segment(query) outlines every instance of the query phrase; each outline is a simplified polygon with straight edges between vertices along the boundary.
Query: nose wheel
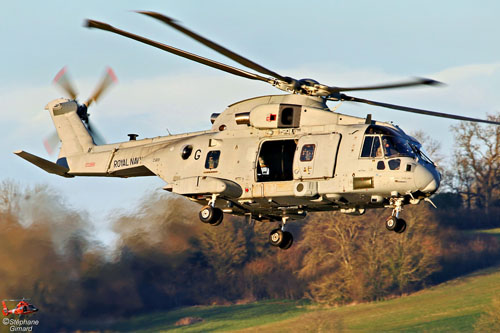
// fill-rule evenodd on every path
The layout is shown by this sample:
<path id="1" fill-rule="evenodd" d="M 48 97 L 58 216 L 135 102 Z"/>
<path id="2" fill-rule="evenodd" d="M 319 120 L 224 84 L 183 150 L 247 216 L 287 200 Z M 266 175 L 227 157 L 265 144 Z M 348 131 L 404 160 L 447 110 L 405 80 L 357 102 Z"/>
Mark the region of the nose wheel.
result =
<path id="1" fill-rule="evenodd" d="M 396 218 L 395 216 L 391 216 L 386 220 L 385 225 L 387 230 L 396 232 L 397 233 L 403 233 L 406 229 L 407 226 L 406 221 L 400 218 Z"/>
<path id="2" fill-rule="evenodd" d="M 407 225 L 405 220 L 399 218 L 399 215 L 402 210 L 402 203 L 403 199 L 401 198 L 392 198 L 391 202 L 393 206 L 393 211 L 392 216 L 388 218 L 385 222 L 386 229 L 390 231 L 393 231 L 397 233 L 403 233 L 406 229 Z"/>

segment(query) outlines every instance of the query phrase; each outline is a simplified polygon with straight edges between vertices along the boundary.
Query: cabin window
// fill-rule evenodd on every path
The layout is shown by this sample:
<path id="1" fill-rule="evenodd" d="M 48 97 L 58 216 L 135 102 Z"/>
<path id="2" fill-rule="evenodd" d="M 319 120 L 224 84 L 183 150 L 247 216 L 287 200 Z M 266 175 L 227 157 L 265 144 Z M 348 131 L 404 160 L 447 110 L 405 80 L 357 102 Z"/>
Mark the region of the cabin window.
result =
<path id="1" fill-rule="evenodd" d="M 181 154 L 182 159 L 186 160 L 187 159 L 189 158 L 192 152 L 193 148 L 193 146 L 191 145 L 187 145 L 183 147 Z"/>
<path id="2" fill-rule="evenodd" d="M 314 157 L 315 145 L 316 144 L 307 144 L 302 147 L 302 148 L 300 156 L 300 161 L 305 162 L 312 161 Z"/>
<path id="3" fill-rule="evenodd" d="M 366 136 L 365 139 L 364 143 L 362 148 L 361 157 L 369 157 L 376 158 L 383 157 L 383 154 L 380 142 L 380 138 L 377 136 Z"/>
<path id="4" fill-rule="evenodd" d="M 400 169 L 401 161 L 400 159 L 393 159 L 388 161 L 389 168 L 392 170 L 398 170 Z"/>
<path id="5" fill-rule="evenodd" d="M 271 141 L 266 141 L 262 143 L 258 157 L 257 166 L 256 165 L 257 181 L 259 182 L 282 181 L 293 180 L 293 161 L 296 148 L 296 144 L 294 140 L 275 140 Z"/>
<path id="6" fill-rule="evenodd" d="M 379 161 L 377 164 L 377 170 L 385 170 L 385 165 L 384 161 Z"/>
<path id="7" fill-rule="evenodd" d="M 218 167 L 220 155 L 220 151 L 218 150 L 214 151 L 209 151 L 207 154 L 205 165 L 205 168 L 208 169 L 214 169 Z"/>

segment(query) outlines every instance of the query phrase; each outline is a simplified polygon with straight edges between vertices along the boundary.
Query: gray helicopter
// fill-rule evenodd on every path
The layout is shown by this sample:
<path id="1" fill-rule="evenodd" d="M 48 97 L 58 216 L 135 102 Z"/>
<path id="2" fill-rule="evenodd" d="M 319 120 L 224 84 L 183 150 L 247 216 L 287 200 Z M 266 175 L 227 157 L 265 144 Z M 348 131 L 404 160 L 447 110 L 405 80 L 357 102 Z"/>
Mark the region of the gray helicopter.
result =
<path id="1" fill-rule="evenodd" d="M 406 223 L 400 216 L 404 205 L 418 204 L 422 201 L 432 202 L 429 197 L 436 192 L 440 184 L 440 175 L 431 159 L 425 155 L 419 142 L 394 124 L 372 120 L 370 115 L 364 118 L 341 114 L 328 108 L 326 101 L 343 101 L 356 102 L 408 112 L 467 121 L 500 124 L 496 122 L 378 102 L 346 95 L 347 91 L 376 90 L 440 84 L 435 80 L 419 78 L 392 84 L 355 87 L 340 87 L 324 85 L 312 79 L 299 79 L 283 76 L 235 53 L 178 24 L 175 20 L 155 12 L 138 12 L 162 22 L 259 74 L 226 65 L 116 28 L 108 24 L 91 20 L 86 21 L 86 27 L 109 31 L 225 72 L 249 79 L 262 81 L 274 86 L 288 94 L 256 97 L 234 103 L 221 112 L 210 116 L 211 130 L 137 140 L 137 134 L 129 134 L 129 141 L 110 144 L 97 144 L 99 137 L 89 122 L 87 109 L 106 89 L 113 81 L 113 74 L 109 71 L 94 94 L 83 104 L 77 103 L 75 91 L 63 71 L 55 78 L 70 97 L 50 101 L 46 106 L 56 127 L 58 139 L 62 143 L 56 164 L 24 151 L 14 153 L 48 172 L 64 177 L 87 176 L 121 177 L 158 176 L 166 182 L 165 190 L 184 196 L 202 205 L 199 215 L 201 221 L 216 226 L 222 222 L 224 213 L 246 217 L 250 220 L 278 222 L 279 227 L 271 231 L 268 241 L 274 246 L 287 250 L 293 244 L 293 235 L 285 229 L 288 221 L 305 217 L 308 212 L 331 211 L 359 215 L 372 208 L 392 207 L 392 214 L 385 221 L 386 228 L 397 233 L 405 232 Z"/>

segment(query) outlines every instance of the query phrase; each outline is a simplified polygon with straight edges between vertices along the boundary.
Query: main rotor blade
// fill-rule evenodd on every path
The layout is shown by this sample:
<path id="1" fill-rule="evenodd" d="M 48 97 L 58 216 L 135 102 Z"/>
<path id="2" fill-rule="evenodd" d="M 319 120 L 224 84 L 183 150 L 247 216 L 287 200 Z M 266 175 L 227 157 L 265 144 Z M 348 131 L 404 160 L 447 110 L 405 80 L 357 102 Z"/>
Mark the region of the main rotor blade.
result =
<path id="1" fill-rule="evenodd" d="M 421 85 L 442 85 L 442 83 L 431 79 L 423 78 L 416 78 L 415 80 L 390 84 L 376 85 L 372 86 L 350 87 L 329 87 L 329 91 L 332 93 L 336 93 L 344 91 L 350 91 L 373 90 L 388 89 L 409 87 Z"/>
<path id="2" fill-rule="evenodd" d="M 110 86 L 114 83 L 118 81 L 117 80 L 116 76 L 113 71 L 110 67 L 107 67 L 106 71 L 98 87 L 91 96 L 84 104 L 88 107 L 94 102 L 96 102 L 99 98 L 107 89 Z"/>
<path id="3" fill-rule="evenodd" d="M 340 94 L 340 100 L 347 101 L 358 102 L 376 106 L 382 107 L 408 112 L 446 118 L 467 121 L 485 123 L 491 124 L 500 125 L 500 122 L 493 121 L 467 117 L 439 112 L 420 109 L 402 106 L 391 104 L 373 101 L 350 96 L 344 94 Z"/>
<path id="4" fill-rule="evenodd" d="M 250 68 L 260 73 L 265 74 L 284 81 L 288 79 L 284 77 L 275 72 L 268 69 L 244 57 L 243 57 L 216 43 L 211 41 L 204 37 L 176 23 L 176 20 L 159 13 L 150 11 L 138 11 L 136 12 L 156 19 L 162 22 L 183 33 L 206 46 L 222 54 L 246 67 Z"/>
<path id="5" fill-rule="evenodd" d="M 77 92 L 68 76 L 67 73 L 66 67 L 63 67 L 56 75 L 53 81 L 53 82 L 61 87 L 68 95 L 72 100 L 75 100 L 77 96 Z"/>
<path id="6" fill-rule="evenodd" d="M 94 28 L 109 31 L 140 42 L 147 44 L 165 51 L 191 60 L 205 65 L 214 68 L 224 71 L 228 73 L 243 77 L 250 79 L 263 81 L 272 84 L 273 80 L 236 68 L 214 61 L 210 59 L 199 56 L 195 54 L 184 51 L 165 44 L 154 41 L 116 28 L 108 24 L 102 22 L 91 20 L 87 20 L 85 25 L 90 28 Z"/>

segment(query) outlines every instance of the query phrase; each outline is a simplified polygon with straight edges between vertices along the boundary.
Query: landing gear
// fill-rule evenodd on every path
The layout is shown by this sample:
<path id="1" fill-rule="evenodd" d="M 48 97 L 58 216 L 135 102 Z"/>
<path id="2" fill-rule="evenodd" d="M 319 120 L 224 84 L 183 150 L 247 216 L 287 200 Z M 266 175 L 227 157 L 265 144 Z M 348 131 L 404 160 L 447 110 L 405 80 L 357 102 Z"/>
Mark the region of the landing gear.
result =
<path id="1" fill-rule="evenodd" d="M 401 219 L 397 219 L 396 229 L 395 227 L 394 231 L 397 233 L 403 233 L 406 229 L 407 225 L 405 220 Z"/>
<path id="2" fill-rule="evenodd" d="M 291 233 L 287 231 L 283 231 L 279 228 L 272 230 L 269 236 L 269 241 L 271 245 L 278 247 L 282 249 L 286 249 L 290 248 L 293 243 L 293 237 Z"/>
<path id="3" fill-rule="evenodd" d="M 282 249 L 286 249 L 290 248 L 293 243 L 293 236 L 290 232 L 283 230 L 285 229 L 285 225 L 288 219 L 288 217 L 282 217 L 282 224 L 280 228 L 275 229 L 270 232 L 269 239 L 270 244 L 274 246 L 278 247 Z"/>
<path id="4" fill-rule="evenodd" d="M 221 209 L 207 205 L 202 208 L 199 213 L 199 217 L 202 222 L 211 224 L 211 225 L 215 226 L 220 225 L 223 219 L 223 213 Z"/>
<path id="5" fill-rule="evenodd" d="M 394 231 L 396 227 L 397 223 L 397 218 L 394 216 L 392 216 L 388 218 L 385 223 L 386 229 L 390 231 Z"/>
<path id="6" fill-rule="evenodd" d="M 399 218 L 399 215 L 402 210 L 402 206 L 403 200 L 402 198 L 391 198 L 391 204 L 394 206 L 392 216 L 387 219 L 385 223 L 386 229 L 390 231 L 393 231 L 397 233 L 403 233 L 406 229 L 407 225 L 405 220 Z"/>
<path id="7" fill-rule="evenodd" d="M 215 206 L 215 202 L 216 200 L 217 194 L 213 194 L 211 199 L 208 204 L 201 209 L 199 213 L 199 217 L 202 222 L 212 224 L 210 225 L 216 226 L 220 225 L 222 223 L 223 217 L 223 211 Z"/>
<path id="8" fill-rule="evenodd" d="M 396 232 L 397 233 L 403 233 L 406 229 L 407 224 L 405 220 L 391 216 L 386 220 L 385 225 L 387 230 Z"/>

